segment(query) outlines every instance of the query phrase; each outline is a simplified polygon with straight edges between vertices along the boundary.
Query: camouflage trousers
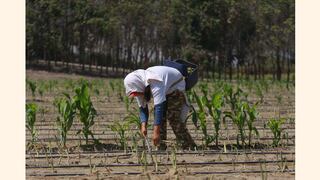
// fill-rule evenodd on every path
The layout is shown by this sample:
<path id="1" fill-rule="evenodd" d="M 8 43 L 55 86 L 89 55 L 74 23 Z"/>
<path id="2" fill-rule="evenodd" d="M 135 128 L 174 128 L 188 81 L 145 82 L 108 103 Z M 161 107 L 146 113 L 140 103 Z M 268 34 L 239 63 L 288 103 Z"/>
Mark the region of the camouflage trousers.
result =
<path id="1" fill-rule="evenodd" d="M 167 121 L 168 121 L 176 137 L 176 138 L 178 145 L 185 149 L 189 147 L 192 148 L 196 147 L 196 145 L 186 127 L 186 123 L 180 120 L 180 116 L 182 107 L 186 101 L 184 94 L 181 92 L 176 90 L 172 93 L 166 96 L 166 109 L 163 117 L 161 126 L 160 131 L 160 149 L 165 149 L 166 147 L 165 143 L 166 142 L 162 141 L 167 139 Z"/>

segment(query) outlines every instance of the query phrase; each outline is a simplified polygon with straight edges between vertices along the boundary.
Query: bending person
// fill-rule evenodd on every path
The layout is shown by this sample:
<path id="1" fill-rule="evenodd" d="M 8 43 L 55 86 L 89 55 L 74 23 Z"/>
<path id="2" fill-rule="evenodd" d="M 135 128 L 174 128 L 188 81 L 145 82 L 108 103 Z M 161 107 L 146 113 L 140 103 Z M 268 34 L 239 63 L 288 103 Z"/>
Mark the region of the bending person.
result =
<path id="1" fill-rule="evenodd" d="M 154 108 L 154 113 L 153 134 L 152 138 L 154 146 L 160 146 L 160 149 L 165 149 L 166 147 L 164 140 L 167 140 L 167 121 L 168 121 L 174 133 L 179 144 L 184 148 L 193 148 L 197 146 L 186 128 L 186 123 L 180 118 L 183 107 L 188 103 L 185 94 L 185 82 L 181 73 L 177 69 L 165 66 L 154 66 L 145 70 L 141 69 L 133 71 L 126 76 L 124 80 L 124 84 L 126 91 L 126 95 L 136 99 L 140 110 L 141 132 L 143 136 L 147 136 L 147 127 L 149 116 L 148 103 L 153 96 Z"/>

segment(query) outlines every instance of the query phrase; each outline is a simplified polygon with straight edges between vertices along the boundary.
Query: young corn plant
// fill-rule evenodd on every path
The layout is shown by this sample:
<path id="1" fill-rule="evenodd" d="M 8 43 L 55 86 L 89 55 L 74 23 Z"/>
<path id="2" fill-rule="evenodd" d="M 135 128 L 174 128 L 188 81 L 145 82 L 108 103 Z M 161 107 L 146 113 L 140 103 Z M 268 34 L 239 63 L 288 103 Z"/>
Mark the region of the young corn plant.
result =
<path id="1" fill-rule="evenodd" d="M 206 147 L 212 142 L 214 138 L 208 134 L 207 129 L 206 113 L 204 108 L 205 108 L 206 97 L 204 97 L 200 98 L 195 92 L 194 90 L 193 93 L 193 94 L 196 100 L 197 104 L 199 108 L 198 112 L 195 113 L 196 117 L 200 122 L 200 127 L 204 136 L 203 139 L 205 143 L 205 147 Z"/>
<path id="2" fill-rule="evenodd" d="M 86 142 L 87 145 L 88 143 L 88 138 L 89 134 L 94 140 L 96 144 L 99 141 L 95 139 L 93 134 L 91 130 L 90 129 L 94 124 L 94 119 L 97 114 L 90 97 L 89 92 L 88 84 L 85 82 L 83 83 L 82 83 L 81 87 L 77 87 L 75 90 L 75 95 L 74 99 L 76 106 L 77 109 L 79 113 L 79 118 L 83 125 L 83 128 L 76 133 L 79 134 L 80 132 L 84 135 Z"/>
<path id="3" fill-rule="evenodd" d="M 124 100 L 124 96 L 122 95 L 123 89 L 122 83 L 120 83 L 119 80 L 116 84 L 116 89 L 120 102 L 123 102 Z"/>
<path id="4" fill-rule="evenodd" d="M 224 87 L 224 93 L 226 98 L 226 102 L 230 105 L 231 111 L 226 111 L 225 110 L 223 119 L 225 120 L 227 118 L 231 119 L 233 123 L 237 126 L 238 130 L 237 139 L 237 144 L 239 147 L 239 139 L 241 139 L 242 145 L 243 147 L 246 143 L 245 142 L 245 132 L 244 127 L 246 122 L 247 116 L 246 112 L 245 111 L 245 104 L 247 96 L 239 87 L 234 93 L 232 88 L 229 84 Z"/>
<path id="5" fill-rule="evenodd" d="M 129 123 L 127 122 L 119 123 L 121 122 L 114 122 L 113 124 L 106 126 L 109 128 L 118 135 L 121 148 L 126 152 L 127 144 L 128 146 L 127 142 L 127 138 L 128 138 L 126 134 L 126 133 L 129 129 Z"/>
<path id="6" fill-rule="evenodd" d="M 43 98 L 43 94 L 44 96 L 45 89 L 44 85 L 40 85 L 38 89 L 38 92 L 41 98 L 42 101 Z"/>
<path id="7" fill-rule="evenodd" d="M 218 144 L 219 136 L 220 136 L 219 132 L 221 128 L 221 116 L 222 112 L 221 109 L 224 103 L 223 94 L 220 92 L 216 92 L 218 93 L 213 94 L 211 102 L 212 106 L 211 105 L 212 109 L 213 110 L 209 111 L 212 118 L 213 118 L 213 122 L 215 134 L 214 133 L 215 144 L 217 148 L 219 143 Z"/>
<path id="8" fill-rule="evenodd" d="M 187 120 L 191 115 L 192 117 L 192 121 L 197 131 L 199 128 L 199 127 L 197 123 L 198 122 L 197 113 L 193 105 L 192 107 L 191 105 L 192 113 L 188 115 Z M 191 103 L 196 103 L 195 97 L 194 96 L 194 92 L 192 91 L 186 91 L 188 101 Z"/>
<path id="9" fill-rule="evenodd" d="M 47 89 L 51 92 L 52 92 L 54 88 L 58 83 L 58 81 L 56 80 L 49 80 L 47 86 L 48 86 Z"/>
<path id="10" fill-rule="evenodd" d="M 233 89 L 231 85 L 227 84 L 225 84 L 224 88 L 223 86 L 224 94 L 224 95 L 226 99 L 226 103 L 228 103 L 232 111 L 234 111 L 236 108 L 236 104 L 239 98 L 240 94 L 241 93 L 242 93 L 241 89 L 239 87 L 238 90 L 235 94 L 233 91 Z"/>
<path id="11" fill-rule="evenodd" d="M 139 114 L 139 110 L 135 108 L 134 109 L 133 107 L 134 111 L 129 111 L 129 115 L 127 115 L 124 119 L 126 123 L 130 126 L 131 126 L 131 130 L 136 130 L 138 131 L 134 134 L 133 134 L 135 137 L 142 138 L 140 131 L 141 124 L 140 119 L 140 117 L 136 114 Z M 152 126 L 149 123 L 148 127 Z M 132 127 L 133 125 L 133 129 Z"/>
<path id="12" fill-rule="evenodd" d="M 139 130 L 141 125 L 140 118 L 137 114 L 139 114 L 139 110 L 135 108 L 133 108 L 133 111 L 129 111 L 129 115 L 128 115 L 123 119 L 130 125 L 131 125 L 135 126 L 136 127 L 134 128 Z"/>
<path id="13" fill-rule="evenodd" d="M 33 103 L 28 103 L 30 104 L 26 104 L 26 119 L 27 121 L 26 126 L 29 131 L 30 131 L 32 139 L 32 144 L 34 143 L 37 137 L 37 131 L 35 127 L 36 117 L 37 109 L 38 109 L 37 105 Z"/>
<path id="14" fill-rule="evenodd" d="M 264 99 L 263 90 L 262 92 L 262 87 L 258 84 L 256 87 L 256 93 L 259 97 L 260 99 L 260 103 L 263 103 Z"/>
<path id="15" fill-rule="evenodd" d="M 254 84 L 252 80 L 247 80 L 246 83 L 247 89 L 248 87 L 249 92 L 253 92 L 252 91 Z"/>
<path id="16" fill-rule="evenodd" d="M 273 145 L 274 147 L 278 147 L 279 144 L 281 140 L 281 134 L 283 130 L 282 125 L 285 121 L 286 120 L 282 118 L 276 119 L 277 118 L 273 118 L 271 119 L 267 122 L 267 126 L 269 127 L 273 134 Z"/>
<path id="17" fill-rule="evenodd" d="M 176 147 L 175 145 L 173 150 L 172 151 L 171 157 L 172 155 L 171 160 L 172 158 L 172 166 L 174 173 L 172 174 L 176 174 L 177 172 L 177 164 L 176 151 Z"/>
<path id="18" fill-rule="evenodd" d="M 186 91 L 187 96 L 188 100 L 190 103 L 194 103 L 195 102 L 194 97 L 192 91 Z"/>
<path id="19" fill-rule="evenodd" d="M 131 136 L 134 148 L 136 151 L 137 158 L 139 155 L 138 156 L 137 140 L 143 139 L 143 137 L 141 133 L 140 134 L 140 129 L 141 125 L 140 118 L 137 114 L 139 114 L 139 110 L 135 108 L 133 108 L 133 111 L 129 111 L 129 115 L 128 115 L 124 118 L 125 122 L 127 122 L 130 127 L 132 134 L 131 132 Z M 149 125 L 148 123 L 147 127 L 151 127 L 150 123 Z M 134 134 L 132 130 L 136 131 Z M 144 141 L 143 141 L 144 143 L 146 142 Z"/>
<path id="20" fill-rule="evenodd" d="M 206 97 L 208 95 L 209 87 L 208 89 L 208 84 L 207 83 L 204 83 L 200 84 L 200 89 L 204 96 Z"/>
<path id="21" fill-rule="evenodd" d="M 107 101 L 110 102 L 110 93 L 108 88 L 106 88 L 105 93 L 106 98 L 107 96 Z"/>
<path id="22" fill-rule="evenodd" d="M 249 141 L 248 144 L 250 148 L 251 146 L 252 132 L 254 132 L 259 138 L 259 133 L 257 129 L 254 125 L 254 123 L 256 120 L 259 113 L 257 112 L 256 107 L 259 104 L 257 103 L 251 106 L 247 103 L 245 103 L 245 108 L 248 115 L 247 117 L 248 117 L 246 121 L 247 122 L 248 130 L 248 137 Z"/>
<path id="23" fill-rule="evenodd" d="M 76 108 L 74 100 L 71 99 L 70 96 L 66 96 L 66 97 L 59 99 L 55 104 L 58 109 L 59 116 L 57 117 L 56 121 L 56 125 L 57 125 L 60 137 L 60 142 L 63 146 L 64 148 L 66 147 L 67 135 L 67 134 L 71 127 L 76 114 Z"/>
<path id="24" fill-rule="evenodd" d="M 130 99 L 126 96 L 125 95 L 124 100 L 127 113 L 129 110 L 130 103 Z M 131 100 L 131 102 L 132 102 L 132 101 Z"/>
<path id="25" fill-rule="evenodd" d="M 75 82 L 71 79 L 67 79 L 64 81 L 64 85 L 67 90 L 71 89 L 72 90 L 75 86 Z"/>
<path id="26" fill-rule="evenodd" d="M 37 87 L 37 86 L 36 82 L 35 82 L 31 80 L 27 80 L 27 83 L 31 91 L 33 99 L 34 97 L 35 99 L 35 95 Z"/>
<path id="27" fill-rule="evenodd" d="M 49 112 L 47 108 L 45 107 L 40 107 L 39 110 L 39 112 L 41 116 L 39 117 L 41 117 L 41 121 L 45 121 L 45 114 Z"/>
<path id="28" fill-rule="evenodd" d="M 233 112 L 224 111 L 224 122 L 226 118 L 230 118 L 235 125 L 236 125 L 238 129 L 237 140 L 237 146 L 239 146 L 239 140 L 241 140 L 243 147 L 246 143 L 245 142 L 245 130 L 244 128 L 246 120 L 245 106 L 244 106 L 243 102 L 238 102 Z"/>
<path id="29" fill-rule="evenodd" d="M 267 92 L 268 94 L 269 88 L 269 83 L 265 80 L 261 80 L 260 83 L 261 87 L 264 88 L 265 92 Z"/>
<path id="30" fill-rule="evenodd" d="M 115 89 L 115 85 L 113 80 L 110 80 L 109 83 L 110 88 L 111 87 L 112 91 L 113 93 Z"/>

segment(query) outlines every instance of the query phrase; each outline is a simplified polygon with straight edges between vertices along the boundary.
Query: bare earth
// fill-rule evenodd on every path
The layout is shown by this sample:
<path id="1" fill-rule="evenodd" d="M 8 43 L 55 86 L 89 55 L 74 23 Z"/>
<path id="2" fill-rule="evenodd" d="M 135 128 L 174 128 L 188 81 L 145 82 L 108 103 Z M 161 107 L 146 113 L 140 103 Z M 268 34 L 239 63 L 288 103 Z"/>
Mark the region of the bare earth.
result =
<path id="1" fill-rule="evenodd" d="M 176 152 L 177 166 L 175 172 L 173 162 L 173 155 L 174 147 L 169 144 L 167 151 L 153 151 L 153 157 L 158 163 L 157 172 L 151 156 L 147 154 L 148 167 L 139 162 L 144 151 L 143 140 L 138 140 L 138 153 L 133 148 L 132 134 L 139 131 L 135 128 L 127 132 L 129 147 L 125 153 L 117 142 L 118 137 L 106 126 L 116 121 L 123 122 L 123 118 L 128 114 L 123 101 L 124 89 L 111 91 L 109 82 L 113 81 L 122 84 L 122 79 L 97 78 L 66 74 L 27 70 L 27 79 L 47 83 L 56 79 L 58 83 L 51 91 L 47 90 L 41 98 L 37 92 L 35 98 L 32 97 L 30 89 L 26 86 L 26 103 L 34 102 L 43 110 L 37 114 L 36 128 L 38 132 L 38 138 L 33 149 L 26 150 L 26 173 L 27 179 L 260 179 L 295 179 L 295 99 L 294 88 L 289 89 L 272 87 L 264 96 L 264 103 L 259 106 L 259 118 L 255 124 L 260 134 L 260 138 L 254 137 L 253 141 L 255 147 L 244 149 L 235 148 L 236 128 L 231 126 L 231 122 L 227 122 L 229 125 L 227 129 L 221 129 L 221 136 L 218 150 L 214 145 L 206 150 L 183 150 L 178 148 Z M 98 81 L 102 84 L 97 88 L 100 93 L 91 93 L 91 98 L 98 114 L 95 120 L 95 124 L 92 128 L 95 138 L 99 139 L 100 145 L 94 146 L 92 140 L 86 146 L 83 137 L 76 134 L 82 126 L 78 119 L 74 121 L 74 125 L 68 133 L 67 150 L 60 148 L 58 132 L 55 126 L 55 121 L 58 114 L 53 104 L 54 98 L 63 92 L 68 92 L 72 94 L 72 88 L 67 88 L 70 80 L 75 82 L 82 78 L 91 82 Z M 283 133 L 288 136 L 281 141 L 281 146 L 276 148 L 271 146 L 272 140 L 272 132 L 264 126 L 266 121 L 272 117 L 280 115 L 286 119 Z M 196 130 L 192 122 L 188 120 L 188 129 L 198 145 L 202 145 L 202 130 Z M 175 137 L 169 125 L 168 140 L 174 143 Z M 254 102 L 259 99 L 253 93 L 249 93 L 249 100 Z M 31 139 L 31 133 L 26 128 L 26 145 Z M 279 106 L 275 95 L 281 94 L 283 102 Z M 213 134 L 212 120 L 208 120 L 210 123 L 208 127 L 209 133 Z M 131 111 L 136 105 L 134 101 L 130 107 Z M 149 139 L 151 139 L 151 128 L 148 132 Z M 154 120 L 151 112 L 150 121 Z M 223 149 L 226 144 L 226 151 Z"/>

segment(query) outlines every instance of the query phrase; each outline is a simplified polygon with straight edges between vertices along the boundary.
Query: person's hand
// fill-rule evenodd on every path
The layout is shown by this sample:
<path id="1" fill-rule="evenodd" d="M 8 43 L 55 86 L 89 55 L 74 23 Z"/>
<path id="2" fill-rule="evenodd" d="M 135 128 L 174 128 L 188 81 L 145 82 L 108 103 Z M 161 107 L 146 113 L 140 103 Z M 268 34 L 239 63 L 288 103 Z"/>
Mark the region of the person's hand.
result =
<path id="1" fill-rule="evenodd" d="M 141 134 L 145 137 L 147 137 L 147 123 L 145 122 L 141 124 L 141 128 L 140 131 L 141 129 Z"/>
<path id="2" fill-rule="evenodd" d="M 160 125 L 155 125 L 153 131 L 153 142 L 154 146 L 158 146 L 160 141 Z"/>

